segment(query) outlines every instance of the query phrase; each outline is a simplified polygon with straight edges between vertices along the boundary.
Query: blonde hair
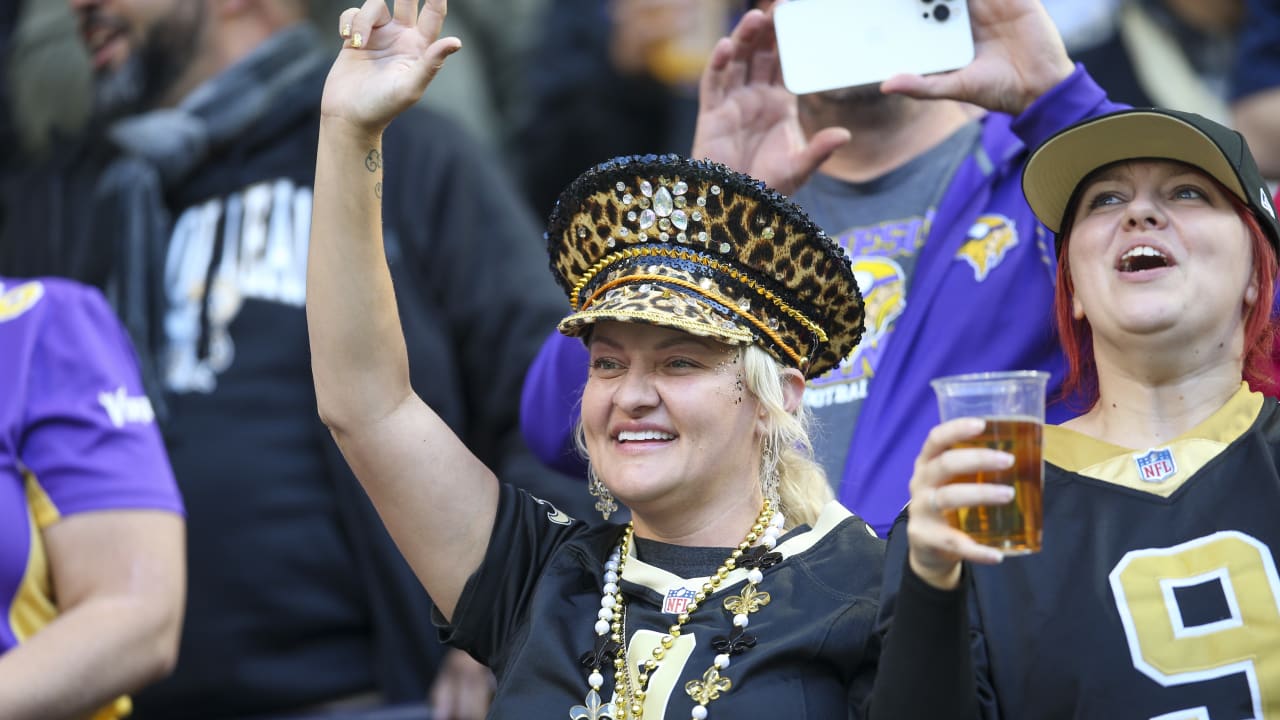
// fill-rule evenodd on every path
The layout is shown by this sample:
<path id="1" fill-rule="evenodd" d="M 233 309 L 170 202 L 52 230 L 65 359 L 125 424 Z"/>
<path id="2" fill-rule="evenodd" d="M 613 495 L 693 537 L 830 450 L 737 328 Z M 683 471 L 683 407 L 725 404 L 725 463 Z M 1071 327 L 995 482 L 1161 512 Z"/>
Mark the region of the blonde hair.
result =
<path id="1" fill-rule="evenodd" d="M 760 476 L 763 480 L 776 468 L 780 501 L 788 528 L 803 524 L 813 525 L 823 508 L 834 496 L 824 470 L 814 459 L 809 430 L 812 419 L 809 409 L 802 403 L 794 413 L 787 411 L 784 404 L 783 366 L 759 346 L 751 345 L 743 351 L 744 380 L 748 391 L 757 398 L 765 412 L 765 436 L 761 445 L 777 449 L 772 453 L 762 453 Z"/>
<path id="2" fill-rule="evenodd" d="M 775 469 L 778 475 L 778 494 L 787 529 L 804 524 L 813 525 L 825 505 L 835 498 L 824 470 L 814 459 L 809 430 L 813 416 L 803 402 L 794 413 L 786 411 L 784 400 L 783 366 L 766 351 L 757 345 L 750 345 L 741 351 L 744 386 L 760 403 L 764 412 L 765 435 L 762 439 L 759 478 L 762 483 Z M 590 463 L 582 420 L 580 412 L 574 434 L 576 450 Z M 777 448 L 776 452 L 764 453 L 764 447 Z"/>

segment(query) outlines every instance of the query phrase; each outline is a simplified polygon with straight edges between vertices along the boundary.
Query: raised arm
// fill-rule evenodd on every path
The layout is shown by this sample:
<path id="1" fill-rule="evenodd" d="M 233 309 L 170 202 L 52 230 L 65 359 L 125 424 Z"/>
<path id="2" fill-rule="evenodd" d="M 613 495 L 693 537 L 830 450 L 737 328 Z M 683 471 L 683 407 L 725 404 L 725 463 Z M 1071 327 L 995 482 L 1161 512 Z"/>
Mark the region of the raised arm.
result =
<path id="1" fill-rule="evenodd" d="M 850 139 L 850 130 L 838 126 L 819 129 L 807 136 L 800 125 L 796 100 L 783 86 L 772 16 L 755 9 L 744 15 L 729 37 L 719 41 L 702 76 L 697 126 L 692 155 L 709 158 L 761 179 L 784 194 L 794 193 L 834 151 Z M 1015 115 L 1070 75 L 1073 68 L 1060 36 L 1039 0 L 968 0 L 975 45 L 975 60 L 960 70 L 928 76 L 898 75 L 883 82 L 880 91 L 927 99 L 952 99 Z"/>
<path id="2" fill-rule="evenodd" d="M 384 252 L 380 221 L 382 169 L 381 134 L 389 122 L 418 99 L 447 57 L 461 47 L 457 38 L 437 38 L 445 15 L 446 0 L 428 0 L 419 13 L 417 0 L 396 0 L 392 13 L 382 0 L 368 0 L 361 9 L 344 11 L 339 26 L 345 42 L 326 83 L 323 99 L 309 259 L 307 314 L 318 410 L 400 549 L 441 612 L 450 618 L 463 586 L 484 557 L 497 506 L 497 480 L 410 387 L 407 354 Z M 460 237 L 457 242 L 482 241 Z"/>
<path id="3" fill-rule="evenodd" d="M 699 109 L 692 151 L 692 157 L 710 159 L 757 178 L 784 194 L 793 194 L 837 148 L 851 140 L 849 129 L 829 126 L 807 136 L 800 124 L 796 97 L 783 86 L 772 16 L 752 9 L 743 16 L 729 37 L 721 39 L 715 47 L 701 78 L 699 92 Z"/>

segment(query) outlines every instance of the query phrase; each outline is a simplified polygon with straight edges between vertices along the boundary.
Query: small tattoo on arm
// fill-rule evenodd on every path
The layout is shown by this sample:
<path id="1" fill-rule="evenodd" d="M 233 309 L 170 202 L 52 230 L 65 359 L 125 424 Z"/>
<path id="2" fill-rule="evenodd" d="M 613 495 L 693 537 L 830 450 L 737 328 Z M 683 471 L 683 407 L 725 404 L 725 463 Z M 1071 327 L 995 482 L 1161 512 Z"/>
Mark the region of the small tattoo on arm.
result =
<path id="1" fill-rule="evenodd" d="M 375 196 L 379 199 L 381 199 L 383 195 L 383 191 L 382 182 L 376 182 L 374 186 L 374 190 Z"/>
<path id="2" fill-rule="evenodd" d="M 377 148 L 369 151 L 365 159 L 365 165 L 367 170 L 372 173 L 378 171 L 382 166 L 382 157 Z"/>

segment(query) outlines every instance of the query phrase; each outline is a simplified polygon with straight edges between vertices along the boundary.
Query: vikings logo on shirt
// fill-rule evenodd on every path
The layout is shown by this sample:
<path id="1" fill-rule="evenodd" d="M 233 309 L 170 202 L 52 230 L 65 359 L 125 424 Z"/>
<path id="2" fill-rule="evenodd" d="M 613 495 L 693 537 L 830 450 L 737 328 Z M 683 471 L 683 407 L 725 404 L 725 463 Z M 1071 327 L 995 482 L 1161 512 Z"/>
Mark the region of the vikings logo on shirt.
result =
<path id="1" fill-rule="evenodd" d="M 886 344 L 882 341 L 886 339 L 896 320 L 906 308 L 906 281 L 904 269 L 895 260 L 879 257 L 860 257 L 852 263 L 859 289 L 863 296 L 866 310 L 866 326 L 862 340 L 849 359 L 849 364 L 856 368 L 860 377 L 871 377 Z"/>
<path id="2" fill-rule="evenodd" d="M 851 355 L 836 368 L 811 381 L 804 397 L 805 404 L 814 409 L 857 402 L 866 398 L 868 385 L 888 344 L 895 322 L 906 309 L 907 270 L 927 237 L 932 218 L 931 211 L 924 215 L 888 221 L 869 226 L 853 228 L 833 237 L 848 253 L 865 304 L 866 325 L 862 341 Z"/>
<path id="3" fill-rule="evenodd" d="M 7 290 L 0 283 L 0 322 L 4 322 L 18 317 L 34 306 L 44 296 L 44 285 L 36 280 L 18 285 Z"/>
<path id="4" fill-rule="evenodd" d="M 815 392 L 806 393 L 806 401 L 815 406 L 847 402 L 865 397 L 867 380 L 873 375 L 885 348 L 894 323 L 905 309 L 905 271 L 896 261 L 876 256 L 862 256 L 852 260 L 855 277 L 864 300 L 866 311 L 866 321 L 863 339 L 852 354 L 837 367 L 813 382 Z M 828 399 L 826 390 L 837 393 Z"/>
<path id="5" fill-rule="evenodd" d="M 905 274 L 901 266 L 891 259 L 878 257 L 860 257 L 852 263 L 859 289 L 863 296 L 866 310 L 866 329 L 862 346 L 867 340 L 880 337 L 905 310 Z"/>
<path id="6" fill-rule="evenodd" d="M 968 230 L 968 238 L 958 251 L 957 257 L 969 263 L 973 270 L 976 281 L 981 282 L 1006 256 L 1009 250 L 1018 244 L 1017 233 L 1012 220 L 1001 215 L 984 215 Z"/>

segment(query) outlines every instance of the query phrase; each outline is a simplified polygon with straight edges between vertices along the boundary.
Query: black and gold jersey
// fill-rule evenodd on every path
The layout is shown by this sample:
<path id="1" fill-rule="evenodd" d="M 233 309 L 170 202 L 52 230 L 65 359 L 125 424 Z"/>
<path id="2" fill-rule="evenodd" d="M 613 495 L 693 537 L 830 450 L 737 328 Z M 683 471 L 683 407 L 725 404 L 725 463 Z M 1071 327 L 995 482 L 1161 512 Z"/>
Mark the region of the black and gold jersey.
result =
<path id="1" fill-rule="evenodd" d="M 733 569 L 718 590 L 695 611 L 649 682 L 644 717 L 648 720 L 686 720 L 694 705 L 685 687 L 704 681 L 716 655 L 729 649 L 731 662 L 718 681 L 723 689 L 707 707 L 711 717 L 855 718 L 870 687 L 878 654 L 875 627 L 884 547 L 863 522 L 833 501 L 812 528 L 802 527 L 786 534 L 775 548 L 781 560 L 765 569 L 758 590 L 769 594 L 768 603 L 751 614 L 745 633 L 733 635 L 733 616 L 724 603 L 746 587 L 746 569 Z M 579 659 L 594 648 L 604 565 L 620 538 L 619 525 L 590 528 L 524 493 L 505 485 L 486 558 L 463 592 L 451 624 L 441 626 L 443 638 L 494 667 L 499 682 L 490 717 L 568 718 L 576 705 L 587 719 L 588 671 Z M 646 658 L 707 578 L 682 578 L 630 555 L 620 583 L 626 602 L 625 625 L 630 668 Z M 606 665 L 602 702 L 614 700 L 613 669 Z"/>
<path id="2" fill-rule="evenodd" d="M 1037 554 L 1007 558 L 999 565 L 968 568 L 972 658 L 985 717 L 1006 719 L 1127 718 L 1166 720 L 1224 720 L 1280 718 L 1280 583 L 1273 549 L 1280 546 L 1280 406 L 1243 387 L 1227 404 L 1198 427 L 1162 447 L 1136 451 L 1107 444 L 1060 427 L 1045 428 L 1044 550 Z M 892 539 L 890 567 L 901 573 L 904 538 Z"/>

